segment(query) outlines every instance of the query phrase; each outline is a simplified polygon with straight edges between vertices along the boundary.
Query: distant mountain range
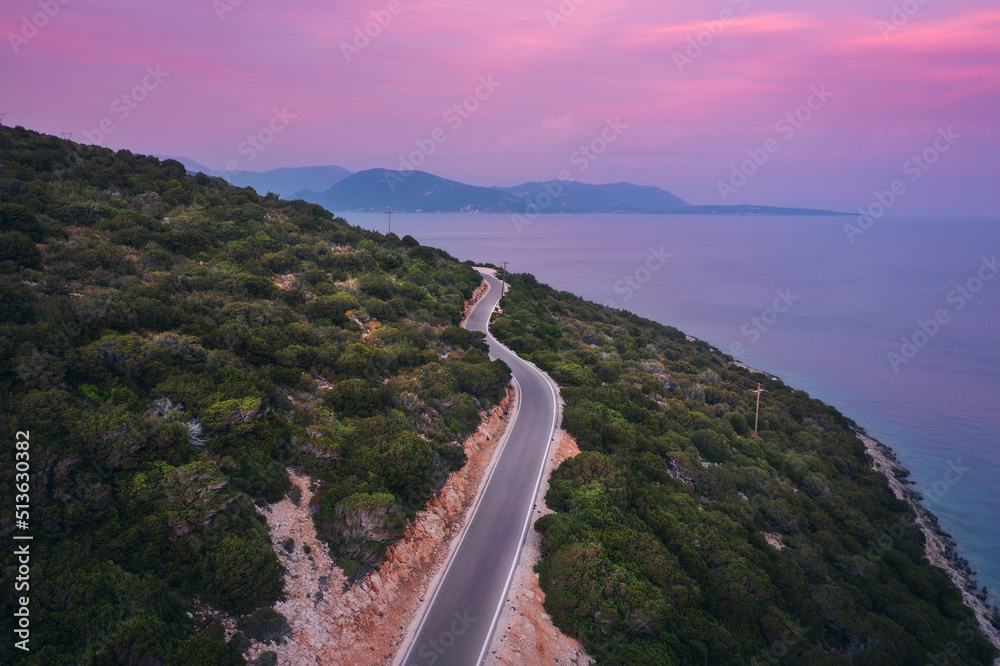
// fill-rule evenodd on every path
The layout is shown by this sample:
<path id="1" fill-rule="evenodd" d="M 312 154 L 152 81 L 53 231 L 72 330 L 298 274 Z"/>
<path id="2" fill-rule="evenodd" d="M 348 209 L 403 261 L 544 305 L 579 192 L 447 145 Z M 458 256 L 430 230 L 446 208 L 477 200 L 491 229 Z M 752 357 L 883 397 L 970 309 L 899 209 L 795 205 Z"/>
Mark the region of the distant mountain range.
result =
<path id="1" fill-rule="evenodd" d="M 838 215 L 834 212 L 811 209 L 743 205 L 725 206 L 704 206 L 692 205 L 661 188 L 623 183 L 600 185 L 561 181 L 531 182 L 508 188 L 472 186 L 419 171 L 404 172 L 381 169 L 371 169 L 352 174 L 321 193 L 305 189 L 295 192 L 296 197 L 338 212 L 378 212 L 389 208 L 396 212 L 466 212 L 523 214 L 536 213 L 626 213 L 752 215 Z"/>
<path id="2" fill-rule="evenodd" d="M 630 183 L 619 183 L 603 185 L 593 185 L 576 182 L 551 181 L 547 182 L 530 182 L 514 187 L 498 189 L 537 206 L 542 212 L 553 213 L 661 213 L 689 207 L 688 203 L 665 190 L 656 187 L 635 185 Z"/>
<path id="3" fill-rule="evenodd" d="M 203 172 L 207 175 L 221 177 L 233 185 L 240 187 L 251 187 L 261 195 L 265 195 L 270 191 L 286 199 L 293 199 L 298 191 L 303 189 L 312 190 L 325 190 L 334 184 L 351 175 L 351 171 L 335 165 L 325 166 L 279 168 L 264 172 L 237 171 L 220 172 L 214 171 L 188 158 L 179 157 L 174 159 L 182 163 L 190 173 Z"/>
<path id="4" fill-rule="evenodd" d="M 371 169 L 353 173 L 338 166 L 291 167 L 262 172 L 237 171 L 219 172 L 209 169 L 189 158 L 179 157 L 179 161 L 192 173 L 201 172 L 222 178 L 239 187 L 253 187 L 261 196 L 271 191 L 285 199 L 300 199 L 321 205 L 334 212 L 380 212 L 390 209 L 394 212 L 450 213 L 455 212 L 528 214 L 541 213 L 619 213 L 741 215 L 837 215 L 842 214 L 824 210 L 745 205 L 692 205 L 669 192 L 657 187 L 620 183 L 600 185 L 563 181 L 529 182 L 513 187 L 479 187 L 444 178 L 422 171 L 403 172 L 383 169 Z"/>
<path id="5" fill-rule="evenodd" d="M 473 186 L 419 171 L 403 172 L 379 169 L 371 169 L 352 174 L 321 193 L 304 189 L 296 193 L 296 197 L 338 212 L 356 212 L 383 211 L 390 207 L 394 212 L 456 212 L 511 213 L 525 210 L 525 201 L 498 189 Z"/>

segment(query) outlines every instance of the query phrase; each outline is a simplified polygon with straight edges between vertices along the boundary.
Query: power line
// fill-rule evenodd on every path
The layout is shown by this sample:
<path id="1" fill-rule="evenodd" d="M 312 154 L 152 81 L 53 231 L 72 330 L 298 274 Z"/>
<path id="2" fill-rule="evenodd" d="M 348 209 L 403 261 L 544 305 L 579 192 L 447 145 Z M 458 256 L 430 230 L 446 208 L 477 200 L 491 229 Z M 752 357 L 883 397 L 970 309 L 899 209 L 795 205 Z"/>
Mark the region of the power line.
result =
<path id="1" fill-rule="evenodd" d="M 788 386 L 788 392 L 779 392 L 775 393 L 776 400 L 783 404 L 790 402 L 809 407 L 823 406 L 830 407 L 835 407 L 824 402 L 819 398 L 807 394 L 806 398 L 792 395 L 792 392 L 803 392 Z M 736 378 L 732 380 L 737 388 L 745 388 L 750 392 L 756 392 L 756 389 L 746 388 L 748 386 L 752 386 L 752 383 L 747 383 L 744 378 Z"/>
<path id="2" fill-rule="evenodd" d="M 756 440 L 757 435 L 759 415 L 760 395 L 768 391 L 763 389 L 761 384 L 759 382 L 757 388 L 758 389 L 750 391 L 757 394 L 755 419 L 754 436 Z"/>

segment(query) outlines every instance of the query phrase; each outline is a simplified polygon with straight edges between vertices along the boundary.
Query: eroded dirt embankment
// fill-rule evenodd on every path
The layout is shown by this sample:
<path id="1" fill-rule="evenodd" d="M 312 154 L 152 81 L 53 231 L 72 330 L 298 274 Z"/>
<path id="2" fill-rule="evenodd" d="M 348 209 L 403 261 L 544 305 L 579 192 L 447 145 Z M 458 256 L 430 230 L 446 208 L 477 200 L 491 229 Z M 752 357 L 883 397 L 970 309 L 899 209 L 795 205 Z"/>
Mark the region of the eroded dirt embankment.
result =
<path id="1" fill-rule="evenodd" d="M 540 556 L 540 534 L 533 529 L 529 529 L 502 612 L 499 618 L 491 646 L 483 663 L 487 666 L 507 666 L 567 664 L 580 665 L 594 663 L 578 641 L 563 634 L 552 622 L 551 618 L 543 608 L 544 594 L 540 588 L 538 576 L 533 569 Z M 565 460 L 581 453 L 575 442 L 564 430 L 557 430 L 556 445 L 550 452 L 536 500 L 532 521 L 552 512 L 544 503 L 551 472 Z"/>
<path id="2" fill-rule="evenodd" d="M 384 565 L 349 588 L 345 576 L 331 559 L 326 545 L 318 539 L 308 506 L 313 495 L 310 479 L 289 470 L 290 478 L 303 494 L 297 504 L 287 498 L 264 509 L 275 549 L 285 569 L 285 598 L 274 607 L 287 618 L 293 634 L 281 646 L 252 644 L 245 654 L 250 661 L 269 649 L 278 653 L 278 665 L 338 664 L 363 666 L 392 663 L 414 627 L 429 596 L 428 591 L 439 574 L 482 489 L 518 404 L 516 392 L 510 387 L 504 400 L 486 415 L 478 431 L 463 443 L 469 460 L 407 525 L 403 538 L 389 549 Z M 543 598 L 533 566 L 538 560 L 539 535 L 530 529 L 486 664 L 591 664 L 579 643 L 560 633 L 542 607 Z M 564 460 L 580 452 L 570 437 L 560 430 L 556 445 L 549 457 L 533 520 L 550 511 L 543 505 L 550 472 Z M 489 290 L 485 280 L 466 303 L 465 317 Z M 290 550 L 284 546 L 290 538 L 294 543 Z"/>
<path id="3" fill-rule="evenodd" d="M 478 431 L 463 443 L 469 461 L 460 471 L 451 474 L 445 485 L 406 527 L 403 538 L 392 546 L 382 567 L 349 588 L 345 576 L 331 559 L 326 545 L 318 539 L 309 509 L 313 493 L 310 479 L 288 470 L 292 482 L 302 493 L 298 504 L 287 498 L 264 509 L 275 551 L 285 568 L 285 598 L 274 607 L 287 618 L 293 634 L 281 645 L 252 643 L 244 655 L 251 661 L 269 649 L 278 653 L 278 664 L 356 664 L 361 665 L 390 664 L 427 597 L 428 587 L 446 560 L 455 536 L 463 529 L 470 510 L 474 504 L 516 408 L 517 396 L 512 387 L 502 402 L 486 415 Z M 465 304 L 465 317 L 489 290 L 485 280 Z M 226 623 L 230 634 L 235 629 L 231 620 Z M 284 546 L 290 538 L 293 544 L 290 550 Z"/>
<path id="4" fill-rule="evenodd" d="M 285 599 L 274 606 L 288 621 L 293 633 L 282 646 L 253 644 L 245 654 L 250 661 L 269 649 L 278 653 L 278 665 L 330 664 L 367 666 L 390 663 L 425 596 L 428 585 L 445 560 L 451 543 L 462 528 L 491 462 L 496 445 L 506 431 L 516 399 L 512 388 L 502 402 L 490 412 L 477 432 L 463 443 L 469 460 L 461 470 L 450 475 L 448 481 L 407 526 L 403 538 L 389 548 L 385 564 L 349 588 L 345 576 L 331 559 L 326 545 L 318 539 L 308 506 L 313 495 L 310 480 L 289 470 L 291 480 L 303 493 L 298 505 L 287 498 L 264 509 L 275 550 L 285 568 Z M 283 545 L 288 539 L 295 541 L 290 552 Z"/>

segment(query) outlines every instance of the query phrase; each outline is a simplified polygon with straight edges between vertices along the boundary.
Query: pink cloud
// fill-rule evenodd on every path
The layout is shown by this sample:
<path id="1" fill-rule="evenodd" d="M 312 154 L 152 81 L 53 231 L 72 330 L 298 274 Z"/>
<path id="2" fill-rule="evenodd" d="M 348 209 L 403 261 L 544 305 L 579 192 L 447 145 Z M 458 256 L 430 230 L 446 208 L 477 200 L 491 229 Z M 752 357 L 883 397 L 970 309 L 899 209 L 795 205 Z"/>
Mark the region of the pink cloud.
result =
<path id="1" fill-rule="evenodd" d="M 714 181 L 737 156 L 773 132 L 775 122 L 804 102 L 812 86 L 826 84 L 836 95 L 793 139 L 750 195 L 774 203 L 822 188 L 828 201 L 849 200 L 855 183 L 888 170 L 941 124 L 953 124 L 974 135 L 966 156 L 948 167 L 981 183 L 984 155 L 1000 153 L 995 113 L 1000 97 L 1000 12 L 983 0 L 929 4 L 885 39 L 877 22 L 891 19 L 891 8 L 876 9 L 867 0 L 848 0 L 833 7 L 788 8 L 777 0 L 726 3 L 710 8 L 678 2 L 588 0 L 578 3 L 526 0 L 456 4 L 442 0 L 400 0 L 399 11 L 385 22 L 390 0 L 304 1 L 287 7 L 245 0 L 220 18 L 209 0 L 179 0 L 168 5 L 137 5 L 120 0 L 69 4 L 18 53 L 0 43 L 0 64 L 5 92 L 6 122 L 51 132 L 86 129 L 110 113 L 110 103 L 141 81 L 146 66 L 160 64 L 171 76 L 104 141 L 112 147 L 190 156 L 218 169 L 234 157 L 239 142 L 266 123 L 274 108 L 286 108 L 296 119 L 251 165 L 256 170 L 290 165 L 338 163 L 353 169 L 395 165 L 397 156 L 436 127 L 446 127 L 442 115 L 475 91 L 480 76 L 492 76 L 503 84 L 456 129 L 425 168 L 441 175 L 489 184 L 548 177 L 608 117 L 620 116 L 630 129 L 586 175 L 591 181 L 633 180 L 666 187 L 691 200 L 711 197 Z M 672 55 L 719 18 L 722 7 L 733 9 L 733 18 L 690 65 L 679 72 Z M 13 0 L 0 9 L 0 31 L 7 35 L 38 7 L 32 0 Z M 347 62 L 342 47 L 367 27 L 377 34 Z M 1000 204 L 996 194 L 976 195 L 978 211 Z M 825 174 L 821 186 L 805 180 L 819 171 Z"/>

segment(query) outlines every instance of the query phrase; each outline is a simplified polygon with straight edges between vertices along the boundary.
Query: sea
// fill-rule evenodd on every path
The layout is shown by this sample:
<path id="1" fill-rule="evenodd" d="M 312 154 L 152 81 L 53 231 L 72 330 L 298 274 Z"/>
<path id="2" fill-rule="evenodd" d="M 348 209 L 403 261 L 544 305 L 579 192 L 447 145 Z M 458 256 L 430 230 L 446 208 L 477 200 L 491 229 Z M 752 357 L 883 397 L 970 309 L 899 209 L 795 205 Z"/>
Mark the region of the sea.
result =
<path id="1" fill-rule="evenodd" d="M 550 286 L 672 326 L 834 406 L 895 452 L 929 509 L 936 515 L 997 605 L 1000 598 L 1000 394 L 1000 218 L 900 217 L 859 221 L 857 217 L 626 215 L 543 215 L 532 218 L 485 214 L 344 214 L 349 223 L 377 231 L 412 235 L 423 244 L 441 248 L 459 259 L 507 266 L 507 271 L 531 273 Z"/>

